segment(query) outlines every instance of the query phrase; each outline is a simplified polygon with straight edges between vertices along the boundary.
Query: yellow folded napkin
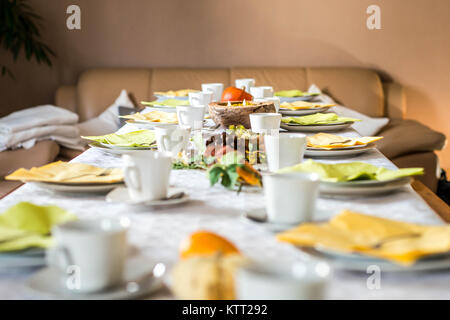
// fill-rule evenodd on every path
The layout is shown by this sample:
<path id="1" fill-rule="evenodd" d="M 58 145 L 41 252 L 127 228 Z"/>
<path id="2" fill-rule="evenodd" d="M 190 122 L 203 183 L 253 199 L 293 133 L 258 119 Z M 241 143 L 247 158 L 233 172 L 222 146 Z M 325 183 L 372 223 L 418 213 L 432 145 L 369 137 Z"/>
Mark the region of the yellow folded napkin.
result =
<path id="1" fill-rule="evenodd" d="M 298 117 L 284 117 L 280 120 L 284 123 L 290 124 L 307 125 L 333 124 L 360 121 L 362 120 L 346 117 L 341 117 L 334 113 L 317 113 L 315 114 Z"/>
<path id="2" fill-rule="evenodd" d="M 55 182 L 71 184 L 94 184 L 117 183 L 123 181 L 123 177 L 122 170 L 118 168 L 109 169 L 101 168 L 81 163 L 70 163 L 58 161 L 36 168 L 35 166 L 29 170 L 21 168 L 4 178 L 7 180 L 31 181 L 46 182 Z"/>
<path id="3" fill-rule="evenodd" d="M 307 136 L 307 146 L 313 148 L 330 149 L 346 147 L 361 145 L 366 145 L 382 139 L 384 137 L 364 137 L 354 138 L 344 137 L 326 133 L 319 133 L 312 136 Z"/>
<path id="4" fill-rule="evenodd" d="M 297 110 L 308 109 L 312 109 L 335 106 L 335 104 L 334 104 L 314 103 L 305 101 L 296 101 L 292 102 L 285 102 L 281 103 L 280 108 L 285 109 Z"/>
<path id="5" fill-rule="evenodd" d="M 403 177 L 423 174 L 423 168 L 405 168 L 394 170 L 390 170 L 383 167 L 379 167 L 363 162 L 354 162 L 330 164 L 316 162 L 310 159 L 308 160 L 296 165 L 278 170 L 277 173 L 304 172 L 310 172 L 317 173 L 320 177 L 322 181 L 336 182 L 340 182 L 362 180 L 374 180 L 385 181 Z"/>
<path id="6" fill-rule="evenodd" d="M 182 89 L 180 90 L 176 90 L 162 91 L 158 91 L 154 92 L 155 95 L 168 96 L 186 97 L 190 93 L 194 92 L 198 92 L 200 90 L 188 89 Z"/>
<path id="7" fill-rule="evenodd" d="M 155 134 L 153 130 L 139 130 L 122 134 L 118 134 L 114 133 L 101 136 L 83 136 L 81 137 L 88 140 L 95 141 L 101 143 L 119 147 L 150 147 L 156 145 L 156 141 Z"/>
<path id="8" fill-rule="evenodd" d="M 274 93 L 275 96 L 284 97 L 288 97 L 292 98 L 295 97 L 312 96 L 319 95 L 319 93 L 314 93 L 304 92 L 300 90 L 294 89 L 290 90 L 286 90 L 278 91 Z"/>
<path id="9" fill-rule="evenodd" d="M 175 107 L 181 105 L 188 105 L 190 104 L 188 100 L 174 99 L 167 99 L 161 101 L 157 100 L 149 102 L 142 101 L 141 104 L 147 106 L 160 106 Z"/>
<path id="10" fill-rule="evenodd" d="M 421 258 L 433 254 L 446 253 L 450 251 L 450 225 L 432 226 L 418 225 L 360 214 L 345 209 L 339 214 L 326 223 L 306 223 L 277 235 L 278 240 L 291 243 L 298 246 L 315 247 L 321 247 L 343 253 L 356 253 L 388 260 L 398 264 L 411 265 Z"/>
<path id="11" fill-rule="evenodd" d="M 121 116 L 121 118 L 123 118 L 135 120 L 141 120 L 151 122 L 157 122 L 161 123 L 174 124 L 178 123 L 177 114 L 173 112 L 153 111 L 146 113 L 145 114 L 137 113 L 131 115 Z"/>
<path id="12" fill-rule="evenodd" d="M 51 228 L 56 225 L 74 220 L 77 218 L 65 210 L 56 206 L 40 206 L 25 202 L 21 202 L 11 207 L 2 214 L 0 214 L 0 252 L 6 252 L 22 250 L 33 247 L 48 248 L 52 243 L 52 239 L 50 235 Z"/>

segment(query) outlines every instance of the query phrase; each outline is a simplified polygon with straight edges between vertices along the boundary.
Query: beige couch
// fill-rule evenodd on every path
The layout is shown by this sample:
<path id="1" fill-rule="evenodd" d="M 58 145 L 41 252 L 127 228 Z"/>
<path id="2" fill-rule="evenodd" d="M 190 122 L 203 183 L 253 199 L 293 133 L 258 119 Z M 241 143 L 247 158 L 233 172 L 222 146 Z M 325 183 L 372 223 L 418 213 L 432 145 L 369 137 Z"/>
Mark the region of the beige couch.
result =
<path id="1" fill-rule="evenodd" d="M 386 138 L 378 143 L 379 149 L 399 167 L 420 166 L 425 168 L 426 174 L 419 179 L 432 190 L 436 191 L 438 162 L 434 151 L 442 148 L 445 143 L 445 136 L 413 120 L 404 120 L 406 108 L 402 86 L 394 83 L 383 83 L 376 71 L 359 68 L 304 68 L 300 67 L 276 68 L 262 67 L 260 68 L 217 68 L 213 69 L 187 68 L 145 68 L 123 69 L 116 68 L 94 69 L 82 73 L 77 84 L 73 86 L 62 86 L 56 91 L 55 104 L 78 113 L 81 121 L 95 117 L 114 101 L 122 89 L 128 90 L 137 101 L 154 99 L 152 92 L 186 88 L 200 88 L 201 83 L 220 82 L 227 86 L 232 85 L 237 78 L 255 78 L 258 84 L 273 86 L 275 90 L 298 88 L 303 89 L 314 83 L 342 104 L 373 117 L 390 117 L 391 123 L 379 133 Z M 44 146 L 42 142 L 30 150 L 9 151 L 0 153 L 0 161 L 3 175 L 21 166 L 26 167 L 37 166 L 54 159 L 57 146 L 52 142 L 46 142 Z M 76 156 L 77 152 L 61 148 L 60 157 L 67 159 Z M 20 162 L 13 160 L 21 157 Z"/>

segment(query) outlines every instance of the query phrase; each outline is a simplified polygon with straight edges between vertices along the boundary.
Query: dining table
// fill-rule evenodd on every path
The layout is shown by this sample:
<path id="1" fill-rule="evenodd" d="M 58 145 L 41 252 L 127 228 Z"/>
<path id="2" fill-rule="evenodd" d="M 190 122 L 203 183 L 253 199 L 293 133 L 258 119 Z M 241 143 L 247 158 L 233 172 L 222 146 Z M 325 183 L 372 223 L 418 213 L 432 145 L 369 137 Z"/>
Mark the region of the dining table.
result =
<path id="1" fill-rule="evenodd" d="M 104 194 L 76 194 L 58 193 L 30 184 L 25 184 L 0 200 L 0 212 L 19 202 L 26 201 L 41 205 L 56 205 L 65 209 L 83 219 L 95 219 L 105 217 L 127 217 L 130 222 L 128 239 L 150 263 L 164 263 L 169 270 L 179 259 L 179 243 L 191 233 L 200 230 L 207 230 L 215 232 L 231 240 L 243 254 L 251 259 L 262 260 L 275 264 L 282 264 L 305 259 L 305 253 L 291 244 L 278 241 L 274 233 L 259 225 L 250 223 L 242 217 L 245 212 L 264 208 L 264 195 L 261 190 L 245 189 L 238 193 L 227 189 L 220 185 L 211 186 L 205 170 L 182 169 L 171 171 L 171 186 L 182 189 L 191 199 L 187 202 L 179 205 L 160 207 L 149 207 L 107 202 Z M 375 287 L 369 285 L 371 272 L 352 272 L 336 269 L 332 273 L 326 290 L 326 299 L 450 299 L 450 270 L 411 272 L 381 272 L 380 285 Z M 400 190 L 384 195 L 347 199 L 318 198 L 315 220 L 329 219 L 345 209 L 379 217 L 419 224 L 437 225 L 445 223 L 409 185 Z M 40 298 L 29 293 L 25 285 L 36 269 L 20 269 L 0 270 L 0 299 L 29 299 Z M 120 155 L 110 154 L 91 147 L 72 161 L 108 168 L 121 167 L 122 161 Z M 346 158 L 325 158 L 316 160 L 329 163 L 360 161 L 395 170 L 395 165 L 375 148 L 362 154 Z M 173 298 L 169 290 L 161 290 L 147 297 L 149 299 L 169 299 Z M 349 129 L 337 134 L 344 136 L 358 136 L 355 131 Z"/>

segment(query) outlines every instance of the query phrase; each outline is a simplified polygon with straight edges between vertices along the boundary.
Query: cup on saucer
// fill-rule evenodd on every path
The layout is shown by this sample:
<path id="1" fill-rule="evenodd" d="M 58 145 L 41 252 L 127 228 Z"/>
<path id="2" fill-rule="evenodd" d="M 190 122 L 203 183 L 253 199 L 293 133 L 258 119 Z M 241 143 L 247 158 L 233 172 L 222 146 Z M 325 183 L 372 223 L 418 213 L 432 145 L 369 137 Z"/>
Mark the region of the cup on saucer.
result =
<path id="1" fill-rule="evenodd" d="M 206 83 L 201 85 L 202 91 L 208 92 L 212 92 L 213 94 L 213 100 L 211 101 L 221 101 L 222 95 L 224 88 L 224 84 L 220 83 Z"/>
<path id="2" fill-rule="evenodd" d="M 255 99 L 261 99 L 271 97 L 273 96 L 274 92 L 273 88 L 270 86 L 256 86 L 250 88 L 250 93 L 253 97 Z"/>
<path id="3" fill-rule="evenodd" d="M 155 132 L 158 149 L 158 151 L 163 152 L 171 153 L 173 156 L 177 156 L 178 153 L 186 148 L 189 141 L 190 135 L 190 127 L 179 126 L 177 127 L 155 127 Z"/>
<path id="4" fill-rule="evenodd" d="M 122 155 L 125 182 L 131 199 L 135 201 L 147 201 L 165 199 L 168 191 L 170 174 L 172 166 L 172 159 L 171 154 L 155 151 L 148 150 L 137 153 L 127 154 Z"/>
<path id="5" fill-rule="evenodd" d="M 263 175 L 263 186 L 266 204 L 267 221 L 280 224 L 296 224 L 304 222 L 312 221 L 313 215 L 315 210 L 316 202 L 319 192 L 319 185 L 320 179 L 318 175 L 314 173 L 300 173 L 275 174 Z"/>
<path id="6" fill-rule="evenodd" d="M 281 134 L 266 136 L 264 139 L 268 168 L 272 172 L 278 171 L 278 169 L 298 164 L 302 162 L 306 147 L 307 142 L 306 139 L 306 135 L 298 133 L 279 133 Z"/>
<path id="7" fill-rule="evenodd" d="M 325 262 L 312 260 L 285 263 L 270 261 L 260 261 L 249 264 L 242 267 L 238 270 L 235 280 L 235 285 L 237 298 L 241 300 L 317 300 L 325 298 L 326 288 L 331 270 L 329 265 Z"/>
<path id="8" fill-rule="evenodd" d="M 213 101 L 213 92 L 211 91 L 201 91 L 197 92 L 190 92 L 189 95 L 189 103 L 194 106 L 198 105 L 202 106 L 203 105 L 207 105 Z"/>
<path id="9" fill-rule="evenodd" d="M 193 130 L 201 130 L 203 126 L 203 123 L 206 107 L 205 105 L 198 105 L 192 106 L 176 106 L 179 124 L 186 127 L 190 127 Z"/>
<path id="10" fill-rule="evenodd" d="M 269 134 L 273 132 L 278 133 L 280 128 L 281 118 L 281 114 L 275 113 L 254 113 L 250 115 L 251 130 L 256 133 L 262 133 Z"/>
<path id="11" fill-rule="evenodd" d="M 59 270 L 64 276 L 60 278 L 63 282 L 62 285 L 68 290 L 76 292 L 95 292 L 103 290 L 119 285 L 123 282 L 124 268 L 127 255 L 127 231 L 129 223 L 128 219 L 110 218 L 103 218 L 94 220 L 79 220 L 60 225 L 53 228 L 52 233 L 56 241 L 56 246 L 48 250 L 47 255 L 48 264 Z"/>
<path id="12" fill-rule="evenodd" d="M 255 86 L 255 79 L 250 78 L 247 78 L 243 79 L 236 79 L 235 82 L 235 87 L 241 89 L 245 90 L 246 92 L 250 93 L 250 88 Z"/>

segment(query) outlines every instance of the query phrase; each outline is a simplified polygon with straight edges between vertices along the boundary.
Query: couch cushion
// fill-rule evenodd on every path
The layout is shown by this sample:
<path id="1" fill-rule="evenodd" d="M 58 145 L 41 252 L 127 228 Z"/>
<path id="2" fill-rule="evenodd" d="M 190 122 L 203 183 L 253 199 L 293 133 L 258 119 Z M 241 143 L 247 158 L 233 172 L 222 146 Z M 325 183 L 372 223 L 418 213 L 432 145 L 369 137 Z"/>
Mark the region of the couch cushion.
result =
<path id="1" fill-rule="evenodd" d="M 84 72 L 80 77 L 78 84 L 78 90 L 77 95 L 78 99 L 77 111 L 80 117 L 80 122 L 96 117 L 112 104 L 120 93 L 123 88 L 135 97 L 137 101 L 145 100 L 149 98 L 150 83 L 151 75 L 151 69 L 137 69 L 115 68 L 109 68 L 107 69 L 94 69 Z"/>
<path id="2" fill-rule="evenodd" d="M 336 101 L 345 106 L 372 117 L 381 117 L 385 116 L 384 103 L 385 103 L 381 80 L 376 72 L 369 69 L 341 67 L 336 67 L 332 68 L 307 68 L 306 71 L 307 86 L 315 84 L 322 90 L 332 96 Z"/>
<path id="3" fill-rule="evenodd" d="M 377 146 L 382 153 L 390 159 L 411 153 L 439 150 L 443 148 L 446 140 L 445 135 L 441 134 L 414 120 L 407 120 L 395 119 L 390 121 L 388 125 L 384 128 L 383 128 L 379 134 L 385 138 L 377 142 Z"/>
<path id="4" fill-rule="evenodd" d="M 152 74 L 150 98 L 154 99 L 153 92 L 156 91 L 162 91 L 186 89 L 200 89 L 202 83 L 224 83 L 225 87 L 229 85 L 229 70 L 224 68 L 223 69 L 185 68 L 158 68 L 153 70 Z"/>
<path id="5" fill-rule="evenodd" d="M 257 86 L 269 85 L 273 87 L 275 91 L 293 89 L 307 90 L 306 75 L 305 68 L 273 67 L 256 67 L 254 68 L 232 68 L 230 73 L 231 79 L 231 85 L 235 86 L 235 80 L 242 78 L 254 78 Z"/>
<path id="6" fill-rule="evenodd" d="M 20 149 L 0 152 L 0 177 L 4 177 L 19 168 L 24 168 L 29 169 L 33 167 L 40 166 L 52 162 L 58 154 L 60 149 L 57 143 L 53 141 L 47 140 L 38 142 L 34 147 L 27 149 L 22 148 Z"/>

